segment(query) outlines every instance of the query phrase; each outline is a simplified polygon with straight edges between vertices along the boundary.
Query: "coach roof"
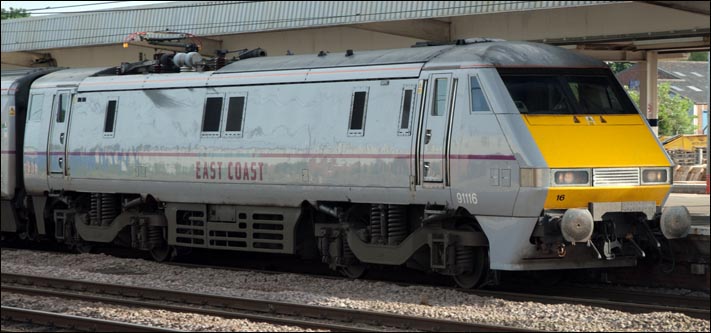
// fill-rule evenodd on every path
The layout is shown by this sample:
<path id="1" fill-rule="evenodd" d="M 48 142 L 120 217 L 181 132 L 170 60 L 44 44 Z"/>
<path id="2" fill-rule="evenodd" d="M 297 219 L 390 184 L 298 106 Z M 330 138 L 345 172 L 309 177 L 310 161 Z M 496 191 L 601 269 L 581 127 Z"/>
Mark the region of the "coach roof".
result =
<path id="1" fill-rule="evenodd" d="M 568 50 L 558 47 L 540 43 L 510 41 L 501 41 L 497 42 L 486 42 L 454 47 L 428 62 L 426 67 L 439 66 L 446 64 L 459 64 L 486 65 L 498 67 L 607 67 L 602 61 Z"/>
<path id="2" fill-rule="evenodd" d="M 319 56 L 315 54 L 286 56 L 252 58 L 235 62 L 215 72 L 215 74 L 260 71 L 305 69 L 339 67 L 366 66 L 413 63 L 427 63 L 426 67 L 436 67 L 445 65 L 460 64 L 480 65 L 500 67 L 519 66 L 546 67 L 605 67 L 604 63 L 593 58 L 585 56 L 557 47 L 540 43 L 498 41 L 494 42 L 483 42 L 466 45 L 448 45 L 369 51 L 362 51 L 354 50 L 353 55 L 347 57 L 345 52 L 331 53 Z"/>
<path id="3" fill-rule="evenodd" d="M 455 46 L 452 45 L 442 45 L 444 46 L 422 47 L 368 51 L 354 50 L 353 55 L 346 56 L 346 52 L 330 53 L 321 56 L 314 54 L 302 55 L 280 56 L 252 58 L 235 62 L 215 72 L 216 74 L 259 71 L 304 69 L 359 66 L 417 63 L 424 63 Z"/>

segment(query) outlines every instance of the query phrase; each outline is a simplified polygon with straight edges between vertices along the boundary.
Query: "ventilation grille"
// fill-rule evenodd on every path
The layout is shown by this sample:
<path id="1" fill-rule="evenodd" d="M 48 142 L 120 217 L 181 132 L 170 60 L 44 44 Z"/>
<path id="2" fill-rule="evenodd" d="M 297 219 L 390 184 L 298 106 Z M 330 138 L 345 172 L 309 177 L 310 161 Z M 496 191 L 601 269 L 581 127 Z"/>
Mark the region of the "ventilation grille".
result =
<path id="1" fill-rule="evenodd" d="M 205 234 L 204 230 L 205 226 L 205 216 L 203 212 L 197 211 L 178 211 L 176 218 L 176 242 L 177 244 L 204 246 L 205 242 Z"/>
<path id="2" fill-rule="evenodd" d="M 274 251 L 281 252 L 285 249 L 284 242 L 284 216 L 281 214 L 275 214 L 255 213 L 251 214 L 239 213 L 238 221 L 208 221 L 208 245 L 212 248 L 227 248 L 255 250 L 256 249 L 266 250 L 268 252 Z M 251 219 L 247 218 L 248 215 Z"/>
<path id="3" fill-rule="evenodd" d="M 593 186 L 629 186 L 640 185 L 640 172 L 639 168 L 595 168 L 593 171 Z"/>

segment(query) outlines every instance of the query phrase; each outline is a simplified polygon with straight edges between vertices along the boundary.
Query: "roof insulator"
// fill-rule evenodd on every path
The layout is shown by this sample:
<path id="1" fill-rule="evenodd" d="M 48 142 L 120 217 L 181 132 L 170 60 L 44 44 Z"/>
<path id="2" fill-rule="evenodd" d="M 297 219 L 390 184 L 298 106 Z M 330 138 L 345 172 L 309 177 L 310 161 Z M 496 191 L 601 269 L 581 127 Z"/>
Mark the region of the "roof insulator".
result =
<path id="1" fill-rule="evenodd" d="M 321 50 L 318 54 L 318 57 L 326 56 L 327 54 L 326 52 L 322 50 L 322 52 Z"/>
<path id="2" fill-rule="evenodd" d="M 346 52 L 345 56 L 348 57 L 348 56 L 352 56 L 354 53 L 352 49 L 348 49 Z"/>

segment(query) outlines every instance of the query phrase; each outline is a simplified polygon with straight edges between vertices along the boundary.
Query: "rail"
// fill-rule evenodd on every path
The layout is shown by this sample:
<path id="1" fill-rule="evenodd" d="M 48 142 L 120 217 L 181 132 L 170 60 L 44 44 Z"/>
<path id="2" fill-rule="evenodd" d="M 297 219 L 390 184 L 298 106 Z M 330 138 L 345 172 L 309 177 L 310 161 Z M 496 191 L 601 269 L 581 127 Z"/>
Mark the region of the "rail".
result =
<path id="1" fill-rule="evenodd" d="M 38 287 L 103 294 L 182 303 L 220 308 L 219 312 L 198 308 L 142 302 L 142 306 L 157 307 L 183 312 L 201 313 L 199 311 L 211 311 L 211 315 L 246 318 L 248 314 L 230 312 L 235 310 L 256 312 L 277 315 L 296 316 L 349 323 L 349 326 L 335 326 L 327 328 L 311 321 L 291 322 L 287 324 L 311 328 L 323 328 L 341 331 L 360 331 L 369 330 L 353 326 L 353 324 L 362 324 L 412 330 L 437 331 L 494 332 L 530 332 L 535 330 L 513 327 L 499 326 L 420 317 L 416 317 L 378 312 L 307 305 L 274 301 L 200 294 L 161 289 L 99 283 L 44 277 L 2 273 L 3 291 L 11 291 L 29 294 L 46 294 L 50 292 L 56 296 L 86 299 L 87 295 L 38 289 Z M 93 300 L 105 302 L 124 302 L 127 300 L 111 299 L 101 296 L 90 296 Z M 24 288 L 16 286 L 9 286 L 10 284 L 32 286 L 34 288 Z M 272 320 L 261 315 L 259 321 Z"/>

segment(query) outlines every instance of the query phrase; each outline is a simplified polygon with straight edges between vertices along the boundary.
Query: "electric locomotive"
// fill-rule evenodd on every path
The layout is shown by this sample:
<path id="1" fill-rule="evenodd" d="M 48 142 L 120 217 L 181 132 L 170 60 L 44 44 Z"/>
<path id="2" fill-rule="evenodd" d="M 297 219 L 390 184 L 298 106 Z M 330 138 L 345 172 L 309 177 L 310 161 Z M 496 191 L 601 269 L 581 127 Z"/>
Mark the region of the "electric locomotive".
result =
<path id="1" fill-rule="evenodd" d="M 461 287 L 476 287 L 497 277 L 490 272 L 632 266 L 663 244 L 658 240 L 685 237 L 691 224 L 688 212 L 684 207 L 661 209 L 671 189 L 672 163 L 638 110 L 603 62 L 557 47 L 535 43 L 472 39 L 454 44 L 386 50 L 250 58 L 207 71 L 196 53 L 172 56 L 173 64 L 162 61 L 163 69 L 137 73 L 112 68 L 63 69 L 33 77 L 30 84 L 14 90 L 18 77 L 3 76 L 3 133 L 25 137 L 15 146 L 3 137 L 2 232 L 29 238 L 48 238 L 84 250 L 97 243 L 109 243 L 149 251 L 156 260 L 169 260 L 185 247 L 288 254 L 317 258 L 348 277 L 359 277 L 371 265 L 403 265 L 452 277 Z"/>

